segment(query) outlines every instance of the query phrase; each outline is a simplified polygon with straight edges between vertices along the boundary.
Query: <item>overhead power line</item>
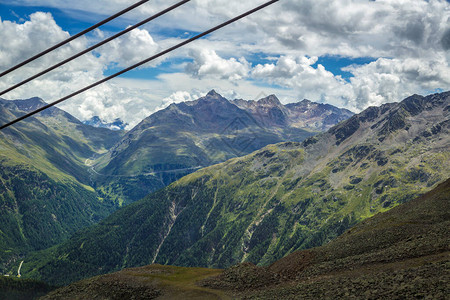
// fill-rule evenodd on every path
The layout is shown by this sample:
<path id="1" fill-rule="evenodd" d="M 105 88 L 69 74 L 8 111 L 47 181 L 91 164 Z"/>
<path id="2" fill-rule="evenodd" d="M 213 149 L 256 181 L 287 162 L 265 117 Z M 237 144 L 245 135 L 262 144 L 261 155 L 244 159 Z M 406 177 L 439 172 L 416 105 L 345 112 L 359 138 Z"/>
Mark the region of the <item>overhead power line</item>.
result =
<path id="1" fill-rule="evenodd" d="M 151 0 L 142 0 L 131 6 L 119 12 L 92 26 L 77 34 L 76 34 L 69 38 L 53 46 L 22 62 L 7 70 L 0 73 L 0 78 L 7 74 L 47 54 L 68 43 L 85 34 L 109 22 L 130 11 Z"/>
<path id="2" fill-rule="evenodd" d="M 77 58 L 109 42 L 131 31 L 136 28 L 141 26 L 169 12 L 188 2 L 192 0 L 183 0 L 156 14 L 116 34 L 76 54 L 46 69 L 41 72 L 26 79 L 1 92 L 0 91 L 0 96 L 5 94 L 33 80 Z"/>
<path id="3" fill-rule="evenodd" d="M 209 34 L 233 23 L 264 8 L 275 3 L 280 0 L 272 0 L 242 14 L 223 23 L 204 32 L 182 42 L 159 53 L 148 58 L 125 69 L 116 73 L 96 82 L 60 99 L 44 106 L 32 112 L 22 116 L 4 125 L 0 126 L 0 130 L 8 127 L 16 123 L 34 115 L 53 106 L 69 99 L 73 97 L 97 86 L 123 74 L 138 67 L 158 58 L 179 48 L 184 46 Z"/>

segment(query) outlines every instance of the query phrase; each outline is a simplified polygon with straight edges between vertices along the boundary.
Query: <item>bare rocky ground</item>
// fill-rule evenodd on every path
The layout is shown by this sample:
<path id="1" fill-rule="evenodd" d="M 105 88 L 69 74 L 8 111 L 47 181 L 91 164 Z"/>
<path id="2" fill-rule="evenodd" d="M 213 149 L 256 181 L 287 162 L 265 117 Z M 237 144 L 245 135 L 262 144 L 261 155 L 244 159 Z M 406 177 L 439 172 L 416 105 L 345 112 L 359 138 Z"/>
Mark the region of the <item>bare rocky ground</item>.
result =
<path id="1" fill-rule="evenodd" d="M 247 262 L 225 270 L 219 270 L 195 268 L 181 268 L 156 265 L 126 270 L 81 281 L 50 293 L 41 299 L 450 299 L 450 212 L 449 208 L 450 192 L 450 179 L 432 191 L 414 200 L 368 219 L 357 225 L 338 238 L 324 246 L 308 250 L 295 252 L 267 267 L 259 267 Z"/>
<path id="2" fill-rule="evenodd" d="M 158 265 L 156 264 L 143 267 L 127 269 L 111 274 L 103 275 L 80 281 L 52 292 L 41 299 L 93 299 L 104 300 L 108 299 L 115 300 L 131 299 L 135 300 L 154 299 L 230 299 L 225 292 L 196 285 L 196 282 L 202 280 L 207 277 L 215 276 L 223 271 L 203 268 L 186 268 Z"/>

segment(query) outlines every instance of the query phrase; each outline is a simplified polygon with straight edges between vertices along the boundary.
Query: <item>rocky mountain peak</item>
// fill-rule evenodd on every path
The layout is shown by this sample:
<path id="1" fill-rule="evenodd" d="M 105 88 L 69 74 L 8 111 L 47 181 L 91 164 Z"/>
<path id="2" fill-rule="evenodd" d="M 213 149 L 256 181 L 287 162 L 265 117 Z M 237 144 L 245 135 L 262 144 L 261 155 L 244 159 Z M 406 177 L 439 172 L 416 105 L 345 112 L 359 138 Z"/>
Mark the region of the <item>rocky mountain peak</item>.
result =
<path id="1" fill-rule="evenodd" d="M 351 137 L 362 127 L 362 123 L 372 123 L 371 127 L 371 135 L 377 138 L 379 142 L 383 142 L 387 138 L 400 132 L 411 135 L 418 130 L 418 124 L 432 124 L 435 126 L 430 126 L 431 133 L 427 130 L 419 133 L 415 140 L 419 140 L 422 138 L 426 138 L 433 134 L 439 133 L 441 129 L 448 126 L 448 116 L 445 116 L 445 107 L 449 106 L 450 96 L 450 92 L 445 93 L 435 94 L 424 97 L 419 95 L 411 96 L 398 103 L 391 103 L 385 104 L 379 107 L 370 107 L 333 128 L 328 132 L 336 136 L 336 145 L 340 144 Z M 443 121 L 438 124 L 433 124 L 429 120 L 442 119 Z M 425 115 L 417 119 L 418 114 Z"/>
<path id="2" fill-rule="evenodd" d="M 221 101 L 225 100 L 227 101 L 223 96 L 218 93 L 217 93 L 214 89 L 209 92 L 208 92 L 206 96 L 201 98 L 202 99 L 209 101 Z"/>
<path id="3" fill-rule="evenodd" d="M 270 106 L 274 107 L 276 106 L 280 106 L 282 105 L 278 98 L 274 95 L 268 95 L 270 96 L 261 99 L 256 102 L 258 104 L 256 105 L 265 106 Z"/>
<path id="4" fill-rule="evenodd" d="M 220 97 L 222 96 L 213 89 L 212 90 L 208 92 L 206 96 L 209 97 L 213 97 L 220 96 Z"/>
<path id="5" fill-rule="evenodd" d="M 305 105 L 309 105 L 313 103 L 313 102 L 307 99 L 303 99 L 303 100 L 299 102 L 300 104 Z"/>
<path id="6" fill-rule="evenodd" d="M 296 103 L 287 104 L 293 109 L 299 111 L 307 112 L 310 109 L 316 108 L 320 106 L 320 104 L 315 102 L 310 101 L 310 100 L 305 99 Z"/>
<path id="7" fill-rule="evenodd" d="M 40 98 L 36 97 L 33 97 L 33 98 L 21 100 L 13 100 L 14 104 L 16 105 L 18 109 L 23 111 L 30 112 L 40 108 L 47 104 L 47 103 Z"/>

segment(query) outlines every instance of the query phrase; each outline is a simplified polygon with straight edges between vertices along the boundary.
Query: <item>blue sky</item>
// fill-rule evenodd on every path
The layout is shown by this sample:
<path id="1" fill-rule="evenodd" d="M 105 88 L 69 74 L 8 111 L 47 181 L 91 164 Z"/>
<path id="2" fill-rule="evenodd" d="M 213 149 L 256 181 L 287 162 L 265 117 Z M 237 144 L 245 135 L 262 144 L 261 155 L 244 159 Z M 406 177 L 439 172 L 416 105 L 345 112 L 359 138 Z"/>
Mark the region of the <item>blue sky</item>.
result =
<path id="1" fill-rule="evenodd" d="M 47 12 L 51 14 L 56 22 L 63 30 L 68 32 L 73 35 L 93 25 L 100 20 L 107 16 L 93 13 L 86 15 L 86 13 L 81 11 L 75 10 L 66 11 L 57 8 L 41 6 L 30 6 L 8 5 L 8 11 L 1 15 L 2 19 L 19 23 L 23 23 L 28 20 L 30 15 L 37 11 Z M 328 70 L 334 74 L 339 75 L 346 79 L 353 77 L 352 73 L 343 71 L 342 68 L 351 65 L 360 65 L 367 64 L 376 60 L 375 58 L 367 57 L 350 58 L 343 56 L 333 56 L 325 55 L 318 58 L 318 62 L 314 66 L 321 64 Z M 166 62 L 155 68 L 133 71 L 125 74 L 121 77 L 127 78 L 146 79 L 155 79 L 159 73 L 171 73 L 179 71 L 178 68 L 171 68 L 172 63 L 177 65 L 183 62 L 188 62 L 191 60 L 187 58 L 185 59 L 176 59 L 171 62 Z M 187 31 L 180 28 L 171 28 L 167 29 L 161 28 L 157 28 L 152 33 L 163 38 L 171 37 L 174 38 L 191 37 L 201 32 L 191 31 Z M 102 26 L 102 30 L 114 33 L 118 32 L 124 29 L 123 16 L 122 18 L 111 22 Z M 262 64 L 270 62 L 265 53 L 253 53 L 248 59 L 253 65 Z M 110 75 L 121 69 L 112 67 L 105 72 L 105 75 Z"/>
<path id="2" fill-rule="evenodd" d="M 54 19 L 59 26 L 64 30 L 68 31 L 72 35 L 77 33 L 94 24 L 83 18 L 75 18 L 61 10 L 56 8 L 40 6 L 24 6 L 10 5 L 6 6 L 6 4 L 2 3 L 5 7 L 4 6 L 5 11 L 2 11 L 1 16 L 3 20 L 7 20 L 19 23 L 23 23 L 27 20 L 29 20 L 29 16 L 37 11 L 46 12 L 51 13 Z M 109 29 L 114 30 L 118 29 L 120 26 L 109 26 Z"/>
<path id="3" fill-rule="evenodd" d="M 305 98 L 358 111 L 370 106 L 399 100 L 413 93 L 423 94 L 449 89 L 450 84 L 448 39 L 450 39 L 450 5 L 448 1 L 436 0 L 386 1 L 340 0 L 331 2 L 323 0 L 284 0 L 242 21 L 194 43 L 142 68 L 128 73 L 113 81 L 61 106 L 82 120 L 96 114 L 107 120 L 119 117 L 132 124 L 149 114 L 171 103 L 195 99 L 213 88 L 229 98 L 235 97 L 251 99 L 260 94 L 276 94 L 283 103 L 299 101 Z M 63 96 L 72 90 L 115 72 L 262 3 L 258 1 L 193 0 L 176 10 L 83 58 L 5 96 L 10 99 L 38 96 L 49 102 Z M 77 33 L 110 15 L 136 2 L 132 0 L 108 0 L 70 2 L 59 0 L 0 0 L 1 40 L 10 42 L 0 44 L 0 70 L 5 69 L 68 36 Z M 6 86 L 48 65 L 121 30 L 176 2 L 153 0 L 73 44 L 5 78 L 0 84 Z"/>

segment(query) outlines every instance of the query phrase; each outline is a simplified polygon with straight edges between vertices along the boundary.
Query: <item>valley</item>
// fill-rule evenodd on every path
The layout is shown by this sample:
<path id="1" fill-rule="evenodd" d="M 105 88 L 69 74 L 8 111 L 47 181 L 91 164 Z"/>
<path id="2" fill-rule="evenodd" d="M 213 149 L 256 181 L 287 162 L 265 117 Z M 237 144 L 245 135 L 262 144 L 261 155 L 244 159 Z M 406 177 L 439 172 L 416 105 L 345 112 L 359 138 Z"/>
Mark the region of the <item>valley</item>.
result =
<path id="1" fill-rule="evenodd" d="M 0 203 L 2 208 L 0 212 L 0 273 L 5 274 L 11 263 L 20 262 L 20 258 L 30 251 L 47 248 L 65 240 L 78 230 L 98 222 L 116 209 L 116 205 L 99 197 L 88 180 L 89 174 L 83 162 L 89 157 L 110 147 L 120 138 L 121 133 L 112 133 L 108 130 L 85 126 L 75 118 L 61 110 L 53 108 L 32 119 L 0 133 Z M 23 113 L 44 105 L 43 101 L 37 98 L 20 101 L 0 100 L 0 120 L 4 122 Z"/>

